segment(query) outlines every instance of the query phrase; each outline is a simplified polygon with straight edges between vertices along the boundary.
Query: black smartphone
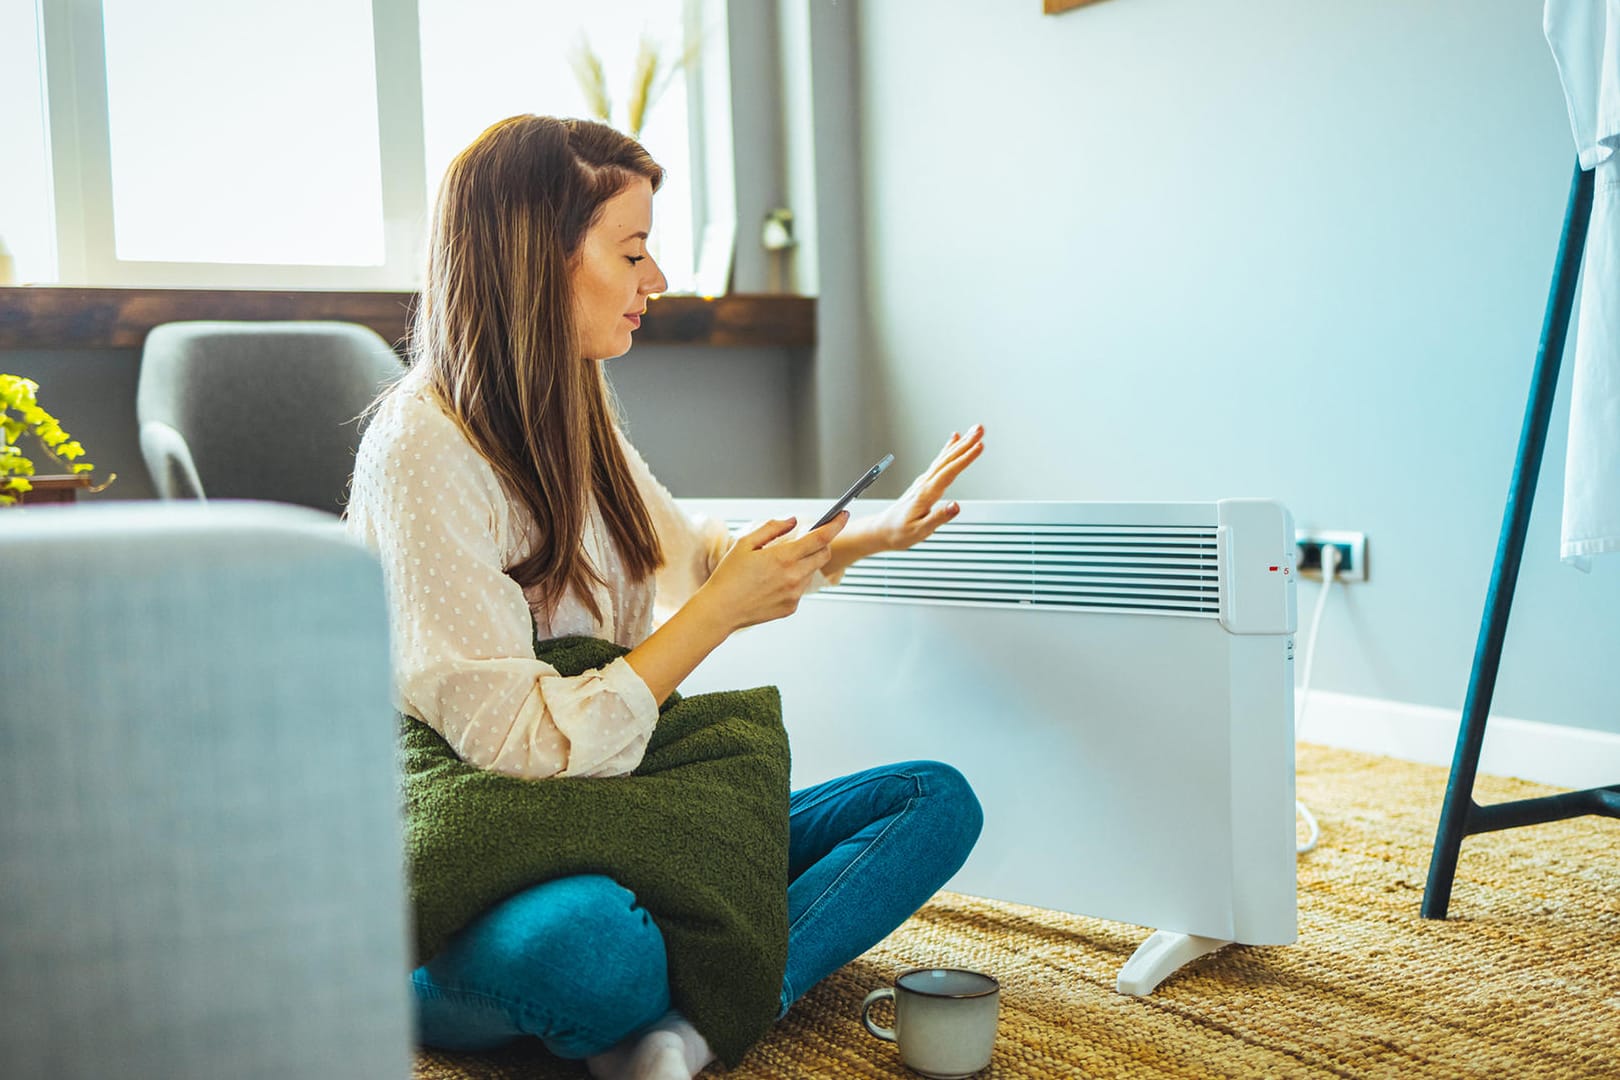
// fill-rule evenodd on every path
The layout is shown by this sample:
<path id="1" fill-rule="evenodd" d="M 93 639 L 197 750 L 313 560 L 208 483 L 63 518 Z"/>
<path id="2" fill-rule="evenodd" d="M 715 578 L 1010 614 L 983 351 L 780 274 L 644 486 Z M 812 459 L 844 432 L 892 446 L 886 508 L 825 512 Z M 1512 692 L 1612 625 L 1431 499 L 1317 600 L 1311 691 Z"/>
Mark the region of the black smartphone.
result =
<path id="1" fill-rule="evenodd" d="M 871 484 L 894 460 L 894 455 L 889 453 L 863 474 L 811 528 L 812 530 L 821 527 L 829 522 L 841 512 L 848 504 Z"/>

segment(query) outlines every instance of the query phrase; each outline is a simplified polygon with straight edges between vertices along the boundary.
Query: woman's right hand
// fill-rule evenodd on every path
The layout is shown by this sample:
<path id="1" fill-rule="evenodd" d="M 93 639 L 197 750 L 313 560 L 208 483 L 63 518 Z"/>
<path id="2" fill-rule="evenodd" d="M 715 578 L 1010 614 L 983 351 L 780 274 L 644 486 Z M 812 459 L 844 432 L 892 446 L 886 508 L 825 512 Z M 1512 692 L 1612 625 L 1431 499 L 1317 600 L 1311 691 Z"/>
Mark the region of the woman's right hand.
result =
<path id="1" fill-rule="evenodd" d="M 825 566 L 831 558 L 831 543 L 850 519 L 847 510 L 826 525 L 803 536 L 788 538 L 796 523 L 794 519 L 770 521 L 736 540 L 698 591 L 651 636 L 628 653 L 625 660 L 645 682 L 655 701 L 662 702 L 699 664 L 735 630 L 793 614 L 815 571 Z"/>
<path id="2" fill-rule="evenodd" d="M 800 537 L 784 540 L 796 526 L 796 519 L 773 520 L 738 538 L 693 598 L 709 606 L 731 631 L 794 614 L 814 572 L 825 566 L 831 558 L 831 542 L 850 520 L 847 509 L 827 524 Z"/>

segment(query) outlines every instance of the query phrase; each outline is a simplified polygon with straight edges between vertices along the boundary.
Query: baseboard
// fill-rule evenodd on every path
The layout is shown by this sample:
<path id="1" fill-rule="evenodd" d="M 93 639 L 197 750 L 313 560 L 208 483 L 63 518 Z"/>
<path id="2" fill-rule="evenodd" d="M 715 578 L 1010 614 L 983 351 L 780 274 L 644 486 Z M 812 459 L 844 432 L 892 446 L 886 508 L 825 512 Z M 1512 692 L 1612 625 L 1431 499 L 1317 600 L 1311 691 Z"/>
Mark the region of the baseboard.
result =
<path id="1" fill-rule="evenodd" d="M 1452 761 L 1460 720 L 1460 711 L 1325 691 L 1312 691 L 1296 731 L 1300 741 L 1383 755 L 1409 761 L 1449 766 Z M 1574 789 L 1620 785 L 1620 734 L 1491 715 L 1478 768 L 1483 774 L 1514 777 Z"/>

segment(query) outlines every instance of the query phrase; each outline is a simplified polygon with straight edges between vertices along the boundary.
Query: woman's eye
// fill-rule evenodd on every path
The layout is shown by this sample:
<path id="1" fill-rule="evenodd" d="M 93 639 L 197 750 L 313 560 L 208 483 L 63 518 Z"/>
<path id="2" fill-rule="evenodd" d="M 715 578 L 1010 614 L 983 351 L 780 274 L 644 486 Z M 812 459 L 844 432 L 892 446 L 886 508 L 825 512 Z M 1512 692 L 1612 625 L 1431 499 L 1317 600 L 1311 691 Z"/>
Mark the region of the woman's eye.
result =
<path id="1" fill-rule="evenodd" d="M 645 256 L 629 256 L 627 259 L 631 265 L 637 264 L 645 258 Z"/>

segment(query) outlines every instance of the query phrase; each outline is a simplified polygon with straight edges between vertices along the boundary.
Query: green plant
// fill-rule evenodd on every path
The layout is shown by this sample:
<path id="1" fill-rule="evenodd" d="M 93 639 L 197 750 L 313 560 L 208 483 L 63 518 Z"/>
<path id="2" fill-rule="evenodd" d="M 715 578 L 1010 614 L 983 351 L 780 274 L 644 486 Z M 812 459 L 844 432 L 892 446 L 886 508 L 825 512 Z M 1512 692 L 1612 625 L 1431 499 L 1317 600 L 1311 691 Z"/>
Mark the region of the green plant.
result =
<path id="1" fill-rule="evenodd" d="M 15 503 L 22 494 L 33 489 L 28 478 L 36 473 L 33 461 L 15 444 L 24 433 L 32 434 L 48 457 L 70 473 L 90 473 L 95 468 L 90 462 L 75 461 L 85 453 L 81 444 L 70 436 L 53 416 L 40 407 L 37 401 L 38 384 L 32 380 L 12 374 L 0 374 L 0 506 Z"/>

